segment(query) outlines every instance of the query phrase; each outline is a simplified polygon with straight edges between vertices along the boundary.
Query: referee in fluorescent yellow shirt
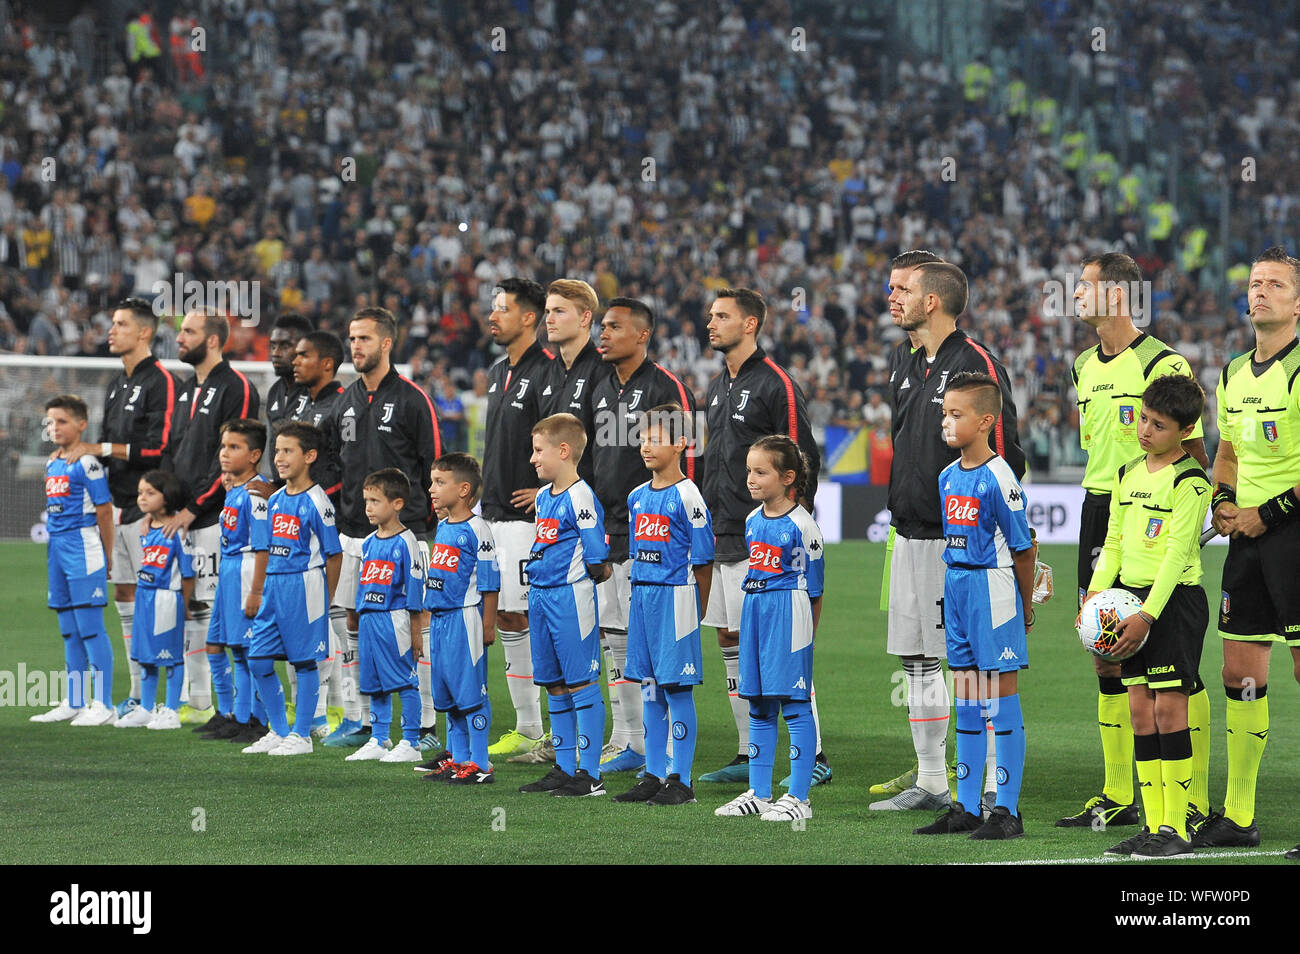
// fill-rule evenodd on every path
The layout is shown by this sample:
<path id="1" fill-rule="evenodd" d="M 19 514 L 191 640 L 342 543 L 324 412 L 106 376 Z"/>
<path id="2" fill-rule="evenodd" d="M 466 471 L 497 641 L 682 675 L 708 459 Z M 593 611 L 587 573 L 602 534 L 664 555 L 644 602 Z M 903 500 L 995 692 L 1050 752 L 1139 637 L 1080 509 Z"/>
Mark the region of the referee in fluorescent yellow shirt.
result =
<path id="1" fill-rule="evenodd" d="M 1300 413 L 1300 354 L 1296 334 L 1300 303 L 1300 262 L 1278 246 L 1265 250 L 1252 264 L 1247 291 L 1256 348 L 1226 364 L 1217 387 L 1218 421 L 1221 437 L 1214 468 L 1213 518 L 1215 529 L 1231 537 L 1224 567 L 1218 630 L 1223 639 L 1228 775 L 1223 815 L 1214 815 L 1191 840 L 1195 847 L 1254 847 L 1260 842 L 1254 807 L 1258 770 L 1269 728 L 1267 689 L 1270 649 L 1276 641 L 1290 646 L 1296 671 L 1300 673 L 1300 589 L 1295 572 L 1300 559 Z M 1287 856 L 1300 857 L 1300 846 Z"/>
<path id="2" fill-rule="evenodd" d="M 1137 435 L 1142 395 L 1153 380 L 1170 373 L 1194 377 L 1186 359 L 1153 337 L 1139 332 L 1132 321 L 1131 304 L 1141 293 L 1142 273 L 1131 257 L 1115 251 L 1085 259 L 1074 297 L 1077 317 L 1096 330 L 1101 342 L 1078 356 L 1071 371 L 1079 408 L 1081 447 L 1089 454 L 1082 485 L 1086 493 L 1081 516 L 1077 572 L 1080 606 L 1106 538 L 1111 495 L 1120 467 L 1142 454 Z M 1105 772 L 1102 792 L 1088 800 L 1079 813 L 1059 819 L 1056 826 L 1100 828 L 1140 824 L 1133 783 L 1134 742 L 1128 701 L 1119 663 L 1093 657 L 1098 681 L 1098 718 Z M 1189 699 L 1189 724 L 1194 751 L 1191 802 L 1196 810 L 1187 822 L 1195 829 L 1208 811 L 1209 698 L 1198 678 Z M 1181 446 L 1201 467 L 1209 467 L 1199 419 Z"/>

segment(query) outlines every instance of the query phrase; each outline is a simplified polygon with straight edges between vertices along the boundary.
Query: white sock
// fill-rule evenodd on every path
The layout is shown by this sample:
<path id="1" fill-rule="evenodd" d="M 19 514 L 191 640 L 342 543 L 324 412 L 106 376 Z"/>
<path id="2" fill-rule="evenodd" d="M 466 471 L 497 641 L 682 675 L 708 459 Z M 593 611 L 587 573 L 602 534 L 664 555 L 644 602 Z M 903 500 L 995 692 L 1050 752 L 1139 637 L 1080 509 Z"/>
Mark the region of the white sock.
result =
<path id="1" fill-rule="evenodd" d="M 918 761 L 917 787 L 934 794 L 947 793 L 946 744 L 950 705 L 941 665 L 937 659 L 903 660 L 908 684 L 908 704 L 910 725 Z"/>
<path id="2" fill-rule="evenodd" d="M 641 690 L 641 683 L 628 680 L 623 674 L 626 663 L 628 635 L 626 631 L 611 630 L 607 637 L 613 664 L 610 670 L 612 686 L 611 699 L 617 696 L 619 705 L 613 717 L 613 731 L 610 742 L 615 742 L 620 750 L 628 746 L 638 753 L 644 753 L 644 733 Z"/>
<path id="3" fill-rule="evenodd" d="M 607 631 L 601 630 L 601 645 L 607 679 L 608 715 L 611 727 L 610 745 L 615 744 L 619 736 L 621 726 L 620 717 L 621 706 L 616 686 L 616 673 L 620 668 L 615 666 L 613 654 L 609 644 Z"/>
<path id="4" fill-rule="evenodd" d="M 141 669 L 139 664 L 131 655 L 134 609 L 134 601 L 115 601 L 115 606 L 120 618 L 126 655 L 130 676 L 130 690 L 129 697 L 139 699 L 141 694 Z"/>
<path id="5" fill-rule="evenodd" d="M 330 707 L 339 708 L 343 707 L 342 666 L 343 651 L 346 645 L 346 611 L 341 607 L 331 607 L 330 616 L 329 656 L 322 668 L 322 676 L 321 697 L 326 700 L 326 713 Z"/>
<path id="6" fill-rule="evenodd" d="M 193 709 L 206 709 L 212 705 L 212 699 L 210 665 L 206 649 L 206 637 L 208 632 L 210 619 L 210 610 L 204 608 L 184 623 L 185 665 L 186 682 L 189 689 L 189 703 Z"/>
<path id="7" fill-rule="evenodd" d="M 344 628 L 344 643 L 345 651 L 342 662 L 342 685 L 344 712 L 344 719 L 359 723 L 362 718 L 361 698 L 358 689 L 358 633 Z"/>
<path id="8" fill-rule="evenodd" d="M 816 735 L 816 755 L 822 755 L 822 737 L 820 721 L 816 698 L 815 685 L 810 683 L 810 704 Z"/>
<path id="9" fill-rule="evenodd" d="M 739 647 L 722 647 L 721 651 L 724 663 L 728 696 L 738 734 L 738 753 L 747 756 L 749 743 L 749 702 L 738 695 Z"/>
<path id="10" fill-rule="evenodd" d="M 986 720 L 986 732 L 987 746 L 983 791 L 997 791 L 997 771 L 996 734 L 991 720 Z"/>
<path id="11" fill-rule="evenodd" d="M 516 731 L 530 738 L 539 738 L 543 733 L 539 688 L 533 682 L 533 671 L 529 631 L 526 629 L 520 632 L 500 631 L 500 637 L 505 657 L 507 682 L 516 717 Z"/>
<path id="12" fill-rule="evenodd" d="M 437 714 L 433 700 L 431 686 L 431 663 L 426 660 L 420 660 L 417 664 L 419 687 L 421 702 L 421 728 L 428 728 L 436 726 Z"/>

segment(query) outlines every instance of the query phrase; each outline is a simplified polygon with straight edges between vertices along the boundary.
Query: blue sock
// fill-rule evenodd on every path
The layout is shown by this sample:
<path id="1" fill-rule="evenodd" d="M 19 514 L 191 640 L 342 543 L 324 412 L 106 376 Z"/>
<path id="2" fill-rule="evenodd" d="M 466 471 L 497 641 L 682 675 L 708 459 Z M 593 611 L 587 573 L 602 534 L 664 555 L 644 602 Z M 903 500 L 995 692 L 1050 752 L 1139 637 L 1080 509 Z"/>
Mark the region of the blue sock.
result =
<path id="1" fill-rule="evenodd" d="M 156 704 L 158 684 L 160 676 L 158 667 L 154 665 L 141 663 L 141 695 L 140 700 L 142 707 L 152 710 Z"/>
<path id="2" fill-rule="evenodd" d="M 88 638 L 82 638 L 83 648 L 93 671 L 94 685 L 94 698 L 105 705 L 112 707 L 112 688 L 114 664 L 114 654 L 111 642 L 106 632 L 102 631 Z"/>
<path id="3" fill-rule="evenodd" d="M 273 659 L 265 657 L 257 657 L 249 660 L 251 674 L 255 682 L 258 694 L 265 706 L 267 718 L 266 723 L 276 735 L 282 738 L 288 735 L 289 731 L 283 687 L 276 673 Z"/>
<path id="4" fill-rule="evenodd" d="M 63 637 L 64 645 L 68 703 L 73 708 L 82 708 L 85 704 L 85 691 L 86 675 L 89 663 L 83 642 L 77 634 L 74 621 L 71 628 Z"/>
<path id="5" fill-rule="evenodd" d="M 489 736 L 491 721 L 491 707 L 490 702 L 485 700 L 481 707 L 475 710 L 467 716 L 461 716 L 467 720 L 470 754 L 470 759 L 483 771 L 487 772 L 490 761 L 488 754 Z"/>
<path id="6" fill-rule="evenodd" d="M 789 791 L 791 795 L 801 800 L 808 800 L 816 751 L 816 733 L 810 702 L 790 700 L 782 703 L 782 713 L 786 722 L 790 740 L 791 780 Z"/>
<path id="7" fill-rule="evenodd" d="M 217 711 L 221 714 L 228 716 L 233 712 L 234 690 L 231 662 L 225 648 L 221 647 L 218 653 L 208 655 L 212 683 L 215 691 Z"/>
<path id="8" fill-rule="evenodd" d="M 552 744 L 556 755 L 556 765 L 571 776 L 577 769 L 577 728 L 573 697 L 568 694 L 548 694 L 548 709 L 551 719 Z"/>
<path id="9" fill-rule="evenodd" d="M 233 647 L 231 651 L 233 656 L 232 671 L 232 688 L 233 694 L 232 707 L 233 717 L 240 723 L 248 723 L 252 712 L 253 696 L 250 673 L 248 668 L 247 651 L 241 647 Z"/>
<path id="10" fill-rule="evenodd" d="M 418 750 L 422 716 L 422 705 L 418 688 L 403 689 L 399 694 L 402 712 L 402 738 Z"/>
<path id="11" fill-rule="evenodd" d="M 986 731 L 983 712 L 978 700 L 958 697 L 953 699 L 956 712 L 956 754 L 957 800 L 967 812 L 978 815 L 981 803 L 983 772 L 987 751 Z"/>
<path id="12" fill-rule="evenodd" d="M 381 746 L 390 740 L 392 716 L 392 693 L 375 693 L 370 696 L 372 736 Z"/>
<path id="13" fill-rule="evenodd" d="M 96 700 L 108 706 L 112 705 L 112 688 L 114 661 L 112 646 L 105 627 L 102 607 L 83 607 L 74 611 L 76 630 L 82 641 L 88 664 L 87 668 L 93 680 L 93 695 Z"/>
<path id="14" fill-rule="evenodd" d="M 447 713 L 447 748 L 451 755 L 454 762 L 461 764 L 467 760 L 472 760 L 467 716 L 460 709 L 453 709 Z"/>
<path id="15" fill-rule="evenodd" d="M 777 718 L 779 704 L 776 700 L 765 698 L 750 699 L 749 785 L 758 798 L 769 800 L 772 793 L 772 779 L 778 731 Z"/>
<path id="16" fill-rule="evenodd" d="M 180 700 L 185 681 L 184 676 L 184 666 L 165 667 L 166 679 L 165 704 L 168 709 L 178 711 L 181 704 Z"/>
<path id="17" fill-rule="evenodd" d="M 267 709 L 256 681 L 250 678 L 250 689 L 252 696 L 252 705 L 251 712 L 252 718 L 256 720 L 263 725 L 268 725 L 268 718 Z"/>
<path id="18" fill-rule="evenodd" d="M 666 750 L 669 728 L 668 718 L 669 714 L 667 695 L 660 691 L 657 685 L 651 683 L 642 687 L 644 739 L 644 747 L 646 759 L 646 774 L 662 780 L 666 778 L 667 755 Z M 674 752 L 676 757 L 677 751 L 676 746 Z"/>
<path id="19" fill-rule="evenodd" d="M 577 727 L 577 743 L 580 766 L 595 779 L 600 779 L 600 757 L 603 744 L 606 719 L 605 703 L 599 684 L 591 683 L 572 694 Z"/>
<path id="20" fill-rule="evenodd" d="M 294 665 L 297 672 L 298 698 L 294 731 L 304 738 L 308 738 L 319 699 L 320 683 L 320 675 L 316 662 L 312 661 Z"/>
<path id="21" fill-rule="evenodd" d="M 667 702 L 671 720 L 671 729 L 674 742 L 673 767 L 674 772 L 679 775 L 683 784 L 690 788 L 692 781 L 692 770 L 698 730 L 696 710 L 692 687 L 677 687 L 667 691 Z M 660 752 L 665 748 L 665 743 L 661 742 Z M 662 757 L 666 761 L 666 753 Z"/>
<path id="22" fill-rule="evenodd" d="M 997 785 L 997 805 L 1007 807 L 1013 817 L 1019 815 L 1018 801 L 1022 782 L 1026 749 L 1026 742 L 1021 705 L 1018 693 L 990 701 L 991 718 L 996 737 Z"/>

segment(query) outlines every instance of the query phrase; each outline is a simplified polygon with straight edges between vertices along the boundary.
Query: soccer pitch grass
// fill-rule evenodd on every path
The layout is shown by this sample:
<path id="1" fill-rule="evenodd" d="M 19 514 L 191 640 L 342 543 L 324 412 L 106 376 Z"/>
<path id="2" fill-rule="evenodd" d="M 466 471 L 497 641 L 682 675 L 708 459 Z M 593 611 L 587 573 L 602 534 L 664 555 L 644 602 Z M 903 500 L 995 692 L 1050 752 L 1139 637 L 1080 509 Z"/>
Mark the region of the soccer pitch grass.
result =
<path id="1" fill-rule="evenodd" d="M 802 830 L 753 818 L 717 819 L 712 811 L 747 786 L 697 784 L 698 804 L 676 808 L 613 804 L 608 797 L 564 800 L 517 793 L 517 787 L 544 774 L 546 766 L 499 764 L 496 785 L 467 789 L 421 782 L 407 764 L 345 763 L 346 750 L 318 748 L 311 756 L 280 759 L 242 755 L 235 744 L 201 741 L 189 731 L 133 732 L 28 723 L 37 708 L 0 706 L 1 862 L 49 864 L 326 863 L 855 863 L 1044 862 L 1094 858 L 1134 830 L 1057 829 L 1052 824 L 1099 790 L 1102 774 L 1093 670 L 1074 633 L 1073 546 L 1045 546 L 1040 557 L 1055 568 L 1059 589 L 1030 637 L 1030 669 L 1021 679 L 1029 757 L 1021 803 L 1027 835 L 1007 844 L 911 835 L 932 813 L 869 812 L 867 787 L 907 769 L 913 761 L 901 672 L 885 651 L 885 616 L 877 609 L 884 546 L 854 541 L 827 547 L 827 594 L 817 641 L 816 675 L 825 746 L 835 779 L 811 792 L 815 815 Z M 1247 857 L 1208 852 L 1182 863 L 1276 863 L 1300 838 L 1300 829 L 1289 810 L 1300 743 L 1291 728 L 1299 699 L 1288 652 L 1275 648 L 1269 695 L 1274 728 L 1261 768 L 1258 799 L 1262 846 Z M 53 615 L 45 606 L 44 546 L 0 543 L 0 603 L 11 621 L 0 649 L 0 672 L 13 681 L 22 662 L 29 672 L 59 670 L 64 662 Z M 705 685 L 696 693 L 701 730 L 696 773 L 713 770 L 734 756 L 735 736 L 713 632 L 705 629 Z M 1211 627 L 1201 668 L 1213 701 L 1211 798 L 1221 806 L 1225 777 L 1221 651 Z M 513 725 L 498 647 L 490 651 L 494 736 Z M 129 687 L 116 613 L 105 610 L 116 649 L 118 698 Z M 1216 605 L 1224 547 L 1206 548 L 1207 589 Z M 605 779 L 612 794 L 629 788 L 635 779 L 626 773 Z M 781 757 L 776 779 L 788 768 Z"/>

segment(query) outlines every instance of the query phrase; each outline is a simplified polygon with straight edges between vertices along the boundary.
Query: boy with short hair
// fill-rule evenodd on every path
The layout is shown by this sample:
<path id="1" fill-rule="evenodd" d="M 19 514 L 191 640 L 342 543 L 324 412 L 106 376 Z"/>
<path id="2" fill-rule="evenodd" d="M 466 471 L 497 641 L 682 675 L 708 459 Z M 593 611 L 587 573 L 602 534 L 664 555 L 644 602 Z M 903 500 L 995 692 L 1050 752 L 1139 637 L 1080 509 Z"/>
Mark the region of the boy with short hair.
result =
<path id="1" fill-rule="evenodd" d="M 702 683 L 702 659 L 699 627 L 700 609 L 708 603 L 714 547 L 711 516 L 696 485 L 681 470 L 681 457 L 689 443 L 689 420 L 679 404 L 663 404 L 647 411 L 641 433 L 641 457 L 653 476 L 628 495 L 631 596 L 625 677 L 642 684 L 646 774 L 633 788 L 613 799 L 618 802 L 643 802 L 650 805 L 693 804 L 692 771 L 697 731 L 693 687 Z M 666 749 L 671 725 L 674 771 L 668 775 Z"/>
<path id="2" fill-rule="evenodd" d="M 1186 825 L 1193 768 L 1193 755 L 1188 720 L 1188 697 L 1197 684 L 1203 638 L 1209 619 L 1207 598 L 1200 583 L 1202 574 L 1199 537 L 1211 498 L 1211 483 L 1200 465 L 1182 449 L 1204 409 L 1204 393 L 1194 378 L 1172 375 L 1157 379 L 1144 391 L 1138 425 L 1139 444 L 1146 453 L 1120 469 L 1112 499 L 1106 539 L 1086 596 L 1117 584 L 1142 599 L 1142 610 L 1119 623 L 1112 657 L 1121 660 L 1121 677 L 1128 690 L 1138 777 L 1146 824 L 1138 834 L 1112 847 L 1105 853 L 1146 859 L 1188 857 L 1193 853 Z"/>
<path id="3" fill-rule="evenodd" d="M 412 490 L 406 474 L 397 468 L 384 468 L 365 477 L 362 490 L 366 518 L 377 529 L 363 540 L 355 608 L 358 614 L 358 678 L 360 691 L 370 697 L 372 733 L 367 743 L 345 759 L 349 761 L 420 762 L 419 738 L 421 715 L 417 661 L 423 651 L 424 560 L 416 536 L 401 523 L 400 515 Z M 398 694 L 402 705 L 402 740 L 394 747 L 389 740 L 393 693 Z"/>
<path id="4" fill-rule="evenodd" d="M 245 753 L 286 756 L 312 753 L 310 730 L 320 688 L 318 663 L 328 655 L 329 604 L 338 579 L 342 552 L 335 524 L 335 511 L 323 489 L 310 478 L 310 468 L 322 447 L 322 434 L 316 427 L 296 421 L 281 427 L 275 440 L 275 468 L 285 484 L 268 502 L 268 557 L 263 601 L 255 619 L 250 646 L 250 667 L 267 712 L 271 732 L 241 751 Z M 286 659 L 297 672 L 299 698 L 294 729 L 289 732 L 283 688 L 273 666 L 276 659 Z"/>
<path id="5" fill-rule="evenodd" d="M 256 419 L 242 418 L 226 422 L 221 428 L 218 458 L 226 493 L 219 519 L 221 556 L 207 639 L 207 648 L 218 713 L 207 723 L 194 730 L 203 738 L 218 740 L 243 739 L 246 746 L 266 734 L 266 710 L 254 689 L 247 659 L 253 622 L 262 599 L 268 555 L 268 501 L 250 493 L 249 484 L 264 482 L 258 470 L 267 436 L 267 427 Z M 226 650 L 233 654 L 233 667 Z"/>
<path id="6" fill-rule="evenodd" d="M 546 482 L 536 495 L 536 539 L 528 558 L 529 612 L 534 683 L 547 688 L 556 763 L 544 778 L 520 788 L 521 793 L 544 792 L 565 797 L 604 796 L 599 764 L 605 719 L 605 702 L 598 682 L 600 649 L 595 585 L 609 576 L 608 548 L 603 525 L 603 511 L 590 486 L 578 477 L 577 466 L 588 441 L 582 421 L 569 413 L 559 413 L 540 420 L 532 429 L 532 463 L 540 479 Z"/>
<path id="7" fill-rule="evenodd" d="M 88 409 L 81 397 L 65 394 L 50 399 L 45 406 L 48 435 L 60 450 L 45 463 L 45 489 L 47 498 L 48 564 L 48 606 L 55 611 L 64 642 L 68 697 L 51 711 L 30 717 L 31 722 L 71 721 L 74 726 L 107 725 L 116 720 L 111 695 L 114 657 L 102 616 L 106 602 L 109 556 L 113 551 L 113 519 L 111 497 L 105 470 L 94 456 L 67 456 L 81 440 L 87 425 Z M 93 679 L 93 700 L 85 700 L 85 679 L 89 673 Z"/>
<path id="8" fill-rule="evenodd" d="M 943 437 L 948 446 L 961 451 L 960 457 L 941 472 L 938 483 L 946 543 L 943 559 L 947 565 L 943 603 L 947 656 L 953 676 L 957 723 L 957 800 L 932 824 L 913 831 L 925 835 L 967 833 L 975 840 L 1004 840 L 1024 835 L 1018 803 L 1025 759 L 1025 735 L 1018 691 L 1018 671 L 1027 667 L 1027 634 L 1034 621 L 1032 602 L 1035 550 L 1026 518 L 1025 493 L 1007 462 L 989 447 L 989 437 L 1002 411 L 1002 394 L 997 380 L 985 373 L 960 372 L 948 380 L 943 399 Z M 982 822 L 980 813 L 982 786 L 991 787 L 995 779 L 981 779 L 987 756 L 986 719 L 993 724 L 996 750 L 996 804 Z"/>
<path id="9" fill-rule="evenodd" d="M 430 501 L 439 518 L 425 582 L 425 608 L 429 610 L 429 654 L 431 662 L 431 688 L 436 708 L 447 714 L 449 752 L 423 778 L 455 785 L 492 784 L 495 780 L 488 754 L 491 707 L 487 689 L 487 662 L 485 647 L 494 638 L 500 577 L 494 541 L 486 520 L 471 511 L 483 486 L 479 463 L 467 453 L 450 453 L 439 458 L 431 467 Z"/>

